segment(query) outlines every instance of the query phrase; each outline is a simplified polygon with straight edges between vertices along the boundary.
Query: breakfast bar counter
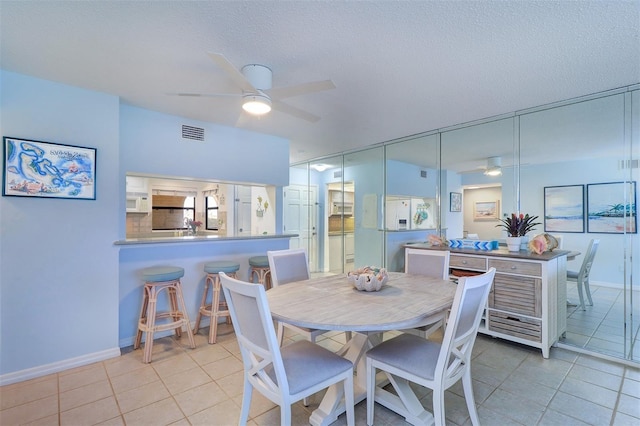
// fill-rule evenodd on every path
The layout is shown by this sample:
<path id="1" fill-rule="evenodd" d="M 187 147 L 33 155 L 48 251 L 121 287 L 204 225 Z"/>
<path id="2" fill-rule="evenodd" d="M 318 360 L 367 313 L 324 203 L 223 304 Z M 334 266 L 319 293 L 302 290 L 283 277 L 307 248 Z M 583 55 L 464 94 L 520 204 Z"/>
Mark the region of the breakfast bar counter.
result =
<path id="1" fill-rule="evenodd" d="M 204 287 L 205 279 L 204 264 L 214 261 L 231 261 L 239 264 L 238 279 L 249 280 L 249 258 L 253 256 L 266 256 L 267 250 L 280 250 L 290 248 L 290 238 L 296 238 L 298 234 L 264 234 L 233 236 L 203 235 L 194 236 L 167 236 L 147 238 L 130 238 L 115 242 L 114 247 L 118 250 L 119 262 L 119 344 L 120 348 L 132 345 L 137 331 L 137 325 L 142 298 L 142 270 L 151 267 L 167 265 L 184 268 L 184 275 L 181 279 L 183 293 L 189 319 L 194 322 L 198 312 Z M 171 334 L 172 330 L 156 333 L 158 337 Z M 205 318 L 203 327 L 207 325 Z"/>

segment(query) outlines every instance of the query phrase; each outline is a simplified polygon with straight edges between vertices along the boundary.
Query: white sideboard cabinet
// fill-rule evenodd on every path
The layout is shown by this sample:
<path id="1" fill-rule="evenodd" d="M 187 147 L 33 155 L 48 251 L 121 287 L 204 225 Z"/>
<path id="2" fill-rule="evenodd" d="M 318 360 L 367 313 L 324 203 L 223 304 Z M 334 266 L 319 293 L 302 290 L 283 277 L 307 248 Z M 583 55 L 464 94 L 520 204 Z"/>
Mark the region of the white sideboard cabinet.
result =
<path id="1" fill-rule="evenodd" d="M 550 349 L 566 331 L 566 268 L 568 251 L 558 250 L 537 255 L 526 251 L 512 252 L 502 249 L 488 251 L 434 247 L 423 244 L 410 244 L 406 248 L 432 250 L 450 250 L 450 270 L 452 278 L 486 272 L 491 267 L 496 267 L 496 274 L 479 331 L 481 333 L 535 347 L 540 348 L 544 358 L 548 358 Z"/>

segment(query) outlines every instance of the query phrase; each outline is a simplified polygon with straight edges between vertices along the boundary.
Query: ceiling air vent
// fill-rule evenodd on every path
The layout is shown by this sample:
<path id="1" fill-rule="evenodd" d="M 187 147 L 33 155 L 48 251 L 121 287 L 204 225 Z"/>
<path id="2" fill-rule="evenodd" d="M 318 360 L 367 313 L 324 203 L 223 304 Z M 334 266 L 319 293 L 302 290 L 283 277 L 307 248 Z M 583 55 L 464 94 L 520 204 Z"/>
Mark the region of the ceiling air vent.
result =
<path id="1" fill-rule="evenodd" d="M 619 169 L 634 169 L 639 167 L 639 160 L 635 159 L 631 160 L 620 160 L 619 163 Z"/>
<path id="2" fill-rule="evenodd" d="M 182 138 L 187 139 L 200 141 L 204 141 L 204 129 L 192 126 L 184 125 L 182 127 Z"/>

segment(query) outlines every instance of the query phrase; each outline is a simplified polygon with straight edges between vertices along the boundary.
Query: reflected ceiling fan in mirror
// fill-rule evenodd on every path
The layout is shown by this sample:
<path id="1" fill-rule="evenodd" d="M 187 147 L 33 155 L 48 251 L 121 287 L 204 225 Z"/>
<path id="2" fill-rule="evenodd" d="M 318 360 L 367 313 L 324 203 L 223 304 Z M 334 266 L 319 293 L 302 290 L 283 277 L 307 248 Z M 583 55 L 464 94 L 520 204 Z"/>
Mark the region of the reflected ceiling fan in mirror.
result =
<path id="1" fill-rule="evenodd" d="M 320 117 L 281 101 L 283 99 L 333 89 L 337 86 L 330 80 L 325 80 L 284 87 L 272 88 L 272 70 L 266 66 L 258 64 L 246 64 L 240 71 L 222 54 L 208 52 L 209 56 L 217 65 L 221 69 L 226 72 L 236 85 L 242 90 L 238 93 L 214 93 L 210 94 L 198 93 L 177 93 L 172 95 L 187 97 L 238 97 L 242 99 L 242 107 L 244 111 L 256 116 L 261 116 L 268 113 L 273 109 L 298 118 L 314 123 L 318 121 Z"/>

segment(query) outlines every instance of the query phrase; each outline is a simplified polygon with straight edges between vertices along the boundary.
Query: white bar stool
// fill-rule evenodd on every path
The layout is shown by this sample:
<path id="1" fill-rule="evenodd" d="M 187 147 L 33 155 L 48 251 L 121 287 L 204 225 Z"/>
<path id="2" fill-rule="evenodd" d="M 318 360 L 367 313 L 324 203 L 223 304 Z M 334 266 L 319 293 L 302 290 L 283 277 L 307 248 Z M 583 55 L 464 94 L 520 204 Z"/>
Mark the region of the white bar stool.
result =
<path id="1" fill-rule="evenodd" d="M 142 272 L 144 283 L 144 292 L 136 339 L 134 345 L 134 349 L 138 349 L 141 345 L 142 333 L 146 333 L 143 357 L 143 363 L 151 363 L 154 332 L 174 329 L 177 337 L 181 337 L 182 327 L 185 327 L 191 348 L 195 348 L 195 342 L 183 297 L 180 278 L 184 276 L 184 269 L 180 267 L 168 266 L 146 268 Z M 170 311 L 164 312 L 157 312 L 157 305 L 158 295 L 165 291 L 169 299 Z M 164 322 L 158 325 L 158 320 Z M 167 323 L 163 321 L 168 319 Z"/>
<path id="2" fill-rule="evenodd" d="M 265 256 L 254 256 L 249 258 L 250 271 L 249 276 L 249 282 L 254 282 L 254 275 L 257 279 L 257 282 L 263 285 L 267 291 L 269 289 L 272 287 L 271 280 L 271 276 L 268 258 L 265 254 Z"/>
<path id="3" fill-rule="evenodd" d="M 202 295 L 201 302 L 194 329 L 194 335 L 198 332 L 202 318 L 206 316 L 210 318 L 210 326 L 208 342 L 210 344 L 216 343 L 217 336 L 218 320 L 219 317 L 226 317 L 228 324 L 232 323 L 226 301 L 220 301 L 220 296 L 221 290 L 219 273 L 223 271 L 226 275 L 237 279 L 237 272 L 240 268 L 239 264 L 235 262 L 225 261 L 213 261 L 204 264 L 204 270 L 207 274 L 206 276 L 204 290 Z M 212 288 L 212 294 L 211 303 L 207 303 L 209 288 Z"/>

